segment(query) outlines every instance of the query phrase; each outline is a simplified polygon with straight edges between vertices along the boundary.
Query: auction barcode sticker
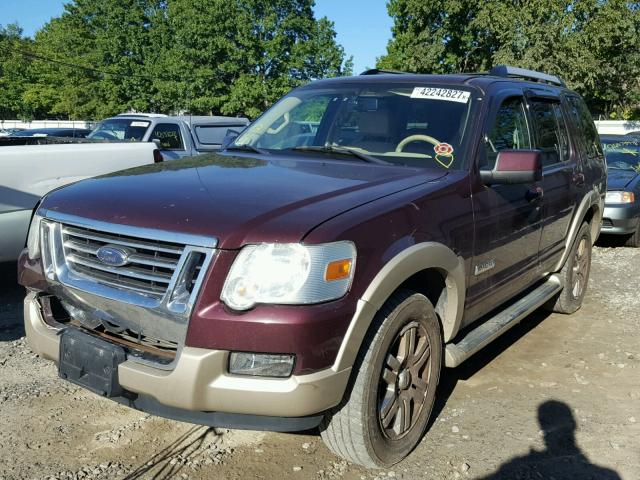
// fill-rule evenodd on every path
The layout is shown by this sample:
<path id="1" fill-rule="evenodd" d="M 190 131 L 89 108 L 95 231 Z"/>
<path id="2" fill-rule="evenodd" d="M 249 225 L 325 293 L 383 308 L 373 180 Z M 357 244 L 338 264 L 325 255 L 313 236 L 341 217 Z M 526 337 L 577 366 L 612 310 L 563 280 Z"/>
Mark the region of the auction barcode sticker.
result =
<path id="1" fill-rule="evenodd" d="M 147 127 L 149 124 L 149 122 L 141 121 L 134 121 L 129 125 L 132 127 Z"/>
<path id="2" fill-rule="evenodd" d="M 410 98 L 430 99 L 456 102 L 461 103 L 468 103 L 470 96 L 470 92 L 461 90 L 427 87 L 415 87 Z"/>

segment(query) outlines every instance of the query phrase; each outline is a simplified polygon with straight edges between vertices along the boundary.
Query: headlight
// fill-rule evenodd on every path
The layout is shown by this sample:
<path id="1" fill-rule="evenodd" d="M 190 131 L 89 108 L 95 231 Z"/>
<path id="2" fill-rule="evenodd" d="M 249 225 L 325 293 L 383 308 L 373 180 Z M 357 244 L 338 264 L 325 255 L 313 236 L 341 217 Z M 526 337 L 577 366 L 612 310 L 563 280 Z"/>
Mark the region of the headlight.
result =
<path id="1" fill-rule="evenodd" d="M 38 259 L 40 256 L 40 229 L 42 217 L 36 214 L 34 214 L 29 228 L 27 240 L 27 247 L 29 258 L 34 259 Z"/>
<path id="2" fill-rule="evenodd" d="M 356 253 L 354 244 L 350 242 L 338 242 L 316 245 L 288 244 L 265 244 L 245 246 L 233 263 L 222 290 L 221 299 L 231 308 L 237 310 L 246 310 L 258 303 L 283 304 L 311 304 L 336 299 L 346 294 L 351 284 L 355 267 Z"/>
<path id="3" fill-rule="evenodd" d="M 620 204 L 633 203 L 635 200 L 635 196 L 633 192 L 619 191 L 610 191 L 606 193 L 605 203 L 612 204 Z"/>

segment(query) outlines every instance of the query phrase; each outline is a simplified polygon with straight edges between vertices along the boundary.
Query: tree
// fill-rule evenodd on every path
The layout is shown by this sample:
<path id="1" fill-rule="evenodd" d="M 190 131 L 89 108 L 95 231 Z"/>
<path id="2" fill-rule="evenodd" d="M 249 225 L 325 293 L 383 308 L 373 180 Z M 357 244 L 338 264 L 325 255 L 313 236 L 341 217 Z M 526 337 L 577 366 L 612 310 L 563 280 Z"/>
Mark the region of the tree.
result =
<path id="1" fill-rule="evenodd" d="M 22 37 L 22 31 L 16 24 L 11 24 L 6 27 L 0 27 L 0 120 L 23 117 L 28 117 L 29 113 L 24 109 L 23 95 L 28 82 L 28 74 L 24 59 L 19 52 L 29 47 L 30 41 Z"/>
<path id="2" fill-rule="evenodd" d="M 173 113 L 188 111 L 197 114 L 223 113 L 231 115 L 242 114 L 253 118 L 290 89 L 313 79 L 350 73 L 350 63 L 344 61 L 344 51 L 336 42 L 333 24 L 325 18 L 315 19 L 312 0 L 211 0 L 204 2 L 197 0 L 73 0 L 65 5 L 64 13 L 41 29 L 20 58 L 30 78 L 19 95 L 25 110 L 73 118 L 98 119 L 128 110 Z"/>
<path id="3" fill-rule="evenodd" d="M 503 63 L 560 74 L 571 87 L 583 94 L 592 108 L 599 112 L 624 114 L 640 101 L 640 3 L 621 0 L 438 0 L 431 2 L 416 0 L 390 0 L 388 4 L 389 13 L 394 18 L 393 37 L 388 46 L 388 53 L 377 61 L 380 67 L 423 72 L 435 72 L 486 71 L 494 65 Z"/>
<path id="4" fill-rule="evenodd" d="M 313 12 L 313 0 L 274 0 L 267 2 L 260 0 L 212 0 L 204 3 L 191 0 L 173 0 L 168 2 L 166 35 L 171 39 L 171 47 L 162 53 L 161 69 L 177 80 L 158 80 L 157 85 L 167 106 L 174 109 L 187 109 L 197 113 L 243 114 L 253 118 L 290 89 L 313 79 L 350 73 L 344 65 L 344 51 L 336 42 L 333 24 L 325 18 L 316 21 Z"/>

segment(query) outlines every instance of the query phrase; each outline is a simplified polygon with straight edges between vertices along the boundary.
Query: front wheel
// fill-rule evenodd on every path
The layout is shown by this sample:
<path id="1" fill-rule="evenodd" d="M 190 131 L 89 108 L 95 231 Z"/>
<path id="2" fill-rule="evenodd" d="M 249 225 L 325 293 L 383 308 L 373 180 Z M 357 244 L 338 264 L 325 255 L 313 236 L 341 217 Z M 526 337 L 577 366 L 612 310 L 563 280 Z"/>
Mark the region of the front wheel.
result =
<path id="1" fill-rule="evenodd" d="M 321 436 L 331 451 L 349 461 L 368 467 L 389 467 L 406 457 L 415 447 L 423 436 L 431 414 L 442 363 L 443 342 L 440 325 L 431 302 L 423 295 L 407 290 L 400 290 L 391 297 L 377 315 L 366 338 L 353 370 L 350 387 L 342 403 L 328 414 L 321 428 Z"/>

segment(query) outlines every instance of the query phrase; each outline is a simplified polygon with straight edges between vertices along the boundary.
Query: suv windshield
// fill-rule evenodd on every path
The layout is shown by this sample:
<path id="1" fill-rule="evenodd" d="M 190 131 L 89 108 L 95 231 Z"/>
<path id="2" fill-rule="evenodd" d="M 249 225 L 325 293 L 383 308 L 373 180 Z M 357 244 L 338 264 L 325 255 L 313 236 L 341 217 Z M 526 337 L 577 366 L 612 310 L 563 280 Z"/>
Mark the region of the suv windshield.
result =
<path id="1" fill-rule="evenodd" d="M 463 167 L 461 148 L 472 102 L 471 90 L 461 88 L 397 83 L 384 85 L 359 83 L 298 89 L 287 95 L 250 126 L 234 142 L 235 147 L 246 146 L 268 151 L 302 151 L 321 154 L 360 154 L 361 160 L 366 155 L 391 163 L 416 167 L 459 169 Z"/>
<path id="2" fill-rule="evenodd" d="M 107 140 L 117 140 L 140 141 L 142 140 L 151 122 L 147 120 L 133 119 L 109 119 L 100 123 L 88 136 L 88 138 Z"/>
<path id="3" fill-rule="evenodd" d="M 613 142 L 603 141 L 603 148 L 605 155 L 608 168 L 612 169 L 635 170 L 640 172 L 640 139 L 634 140 L 612 141 Z"/>

